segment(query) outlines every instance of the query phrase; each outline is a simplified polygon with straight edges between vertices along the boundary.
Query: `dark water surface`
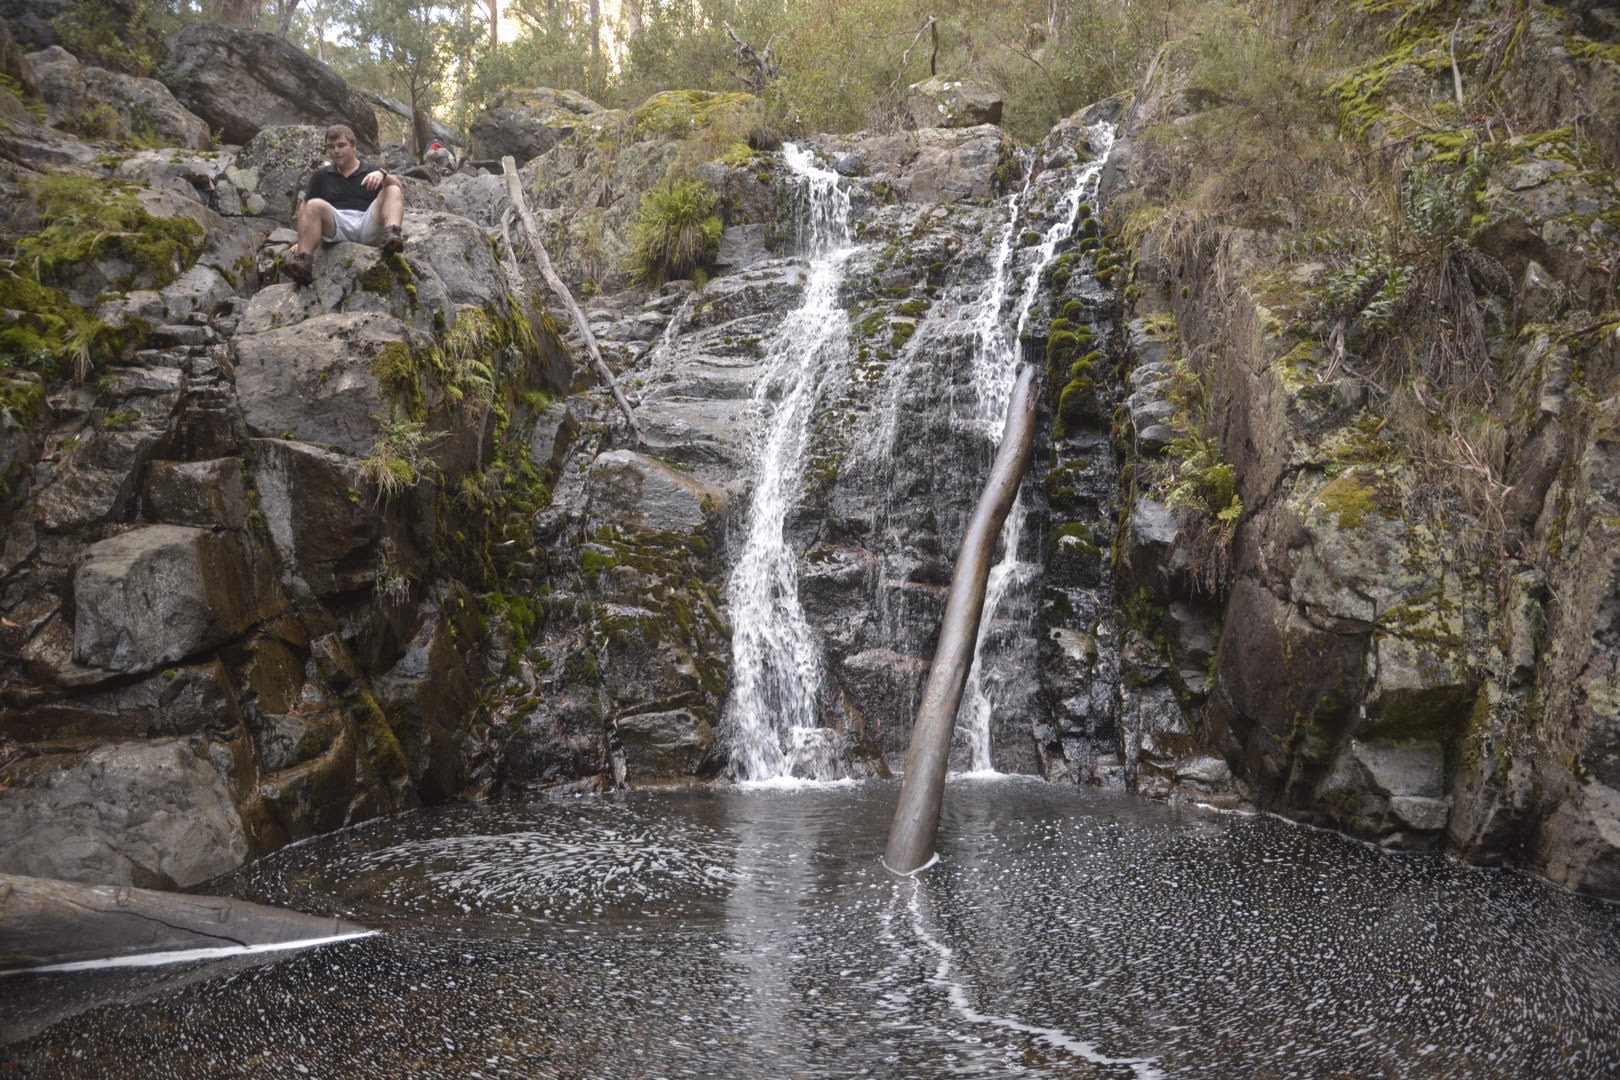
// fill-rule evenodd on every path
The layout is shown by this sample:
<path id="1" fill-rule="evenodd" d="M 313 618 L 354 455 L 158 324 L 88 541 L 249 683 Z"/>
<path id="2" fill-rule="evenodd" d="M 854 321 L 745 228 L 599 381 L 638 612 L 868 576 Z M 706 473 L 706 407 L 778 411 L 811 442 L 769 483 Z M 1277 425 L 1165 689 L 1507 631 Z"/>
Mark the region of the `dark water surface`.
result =
<path id="1" fill-rule="evenodd" d="M 1164 807 L 1125 796 L 1013 778 L 951 780 L 942 827 L 943 861 L 917 879 L 895 879 L 877 862 L 897 788 L 882 783 L 789 790 L 636 792 L 618 798 L 445 808 L 379 821 L 279 852 L 220 885 L 223 893 L 361 920 L 383 934 L 265 960 L 0 978 L 0 1019 L 16 1035 L 59 1015 L 53 1027 L 0 1049 L 0 1076 L 511 1077 L 1609 1077 L 1620 1075 L 1620 907 L 1575 898 L 1522 875 L 1468 869 L 1436 856 L 1398 856 L 1276 820 Z"/>

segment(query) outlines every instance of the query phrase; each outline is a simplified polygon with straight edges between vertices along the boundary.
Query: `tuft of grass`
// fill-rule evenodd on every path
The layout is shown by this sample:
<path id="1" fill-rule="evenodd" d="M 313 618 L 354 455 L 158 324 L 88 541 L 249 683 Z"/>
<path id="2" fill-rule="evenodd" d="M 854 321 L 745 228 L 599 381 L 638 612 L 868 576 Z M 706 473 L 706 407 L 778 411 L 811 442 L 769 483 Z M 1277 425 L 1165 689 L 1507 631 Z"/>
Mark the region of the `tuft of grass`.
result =
<path id="1" fill-rule="evenodd" d="M 358 465 L 360 475 L 374 487 L 379 502 L 387 503 L 417 483 L 425 471 L 432 467 L 427 452 L 440 433 L 427 432 L 421 422 L 396 416 L 386 422 L 371 455 Z"/>
<path id="2" fill-rule="evenodd" d="M 671 279 L 689 275 L 714 254 L 723 226 L 715 212 L 716 197 L 700 180 L 673 180 L 645 193 L 630 228 L 631 252 L 629 258 L 630 267 L 637 281 L 655 287 Z"/>

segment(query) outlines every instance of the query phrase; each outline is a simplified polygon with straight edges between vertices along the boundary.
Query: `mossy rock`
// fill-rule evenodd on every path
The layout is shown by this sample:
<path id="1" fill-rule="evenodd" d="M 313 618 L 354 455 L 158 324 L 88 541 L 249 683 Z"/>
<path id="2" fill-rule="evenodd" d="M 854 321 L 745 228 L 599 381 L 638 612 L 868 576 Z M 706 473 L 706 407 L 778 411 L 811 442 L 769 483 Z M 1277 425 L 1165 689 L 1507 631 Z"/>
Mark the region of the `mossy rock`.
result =
<path id="1" fill-rule="evenodd" d="M 631 134 L 638 139 L 664 138 L 685 139 L 702 134 L 719 147 L 731 147 L 738 143 L 752 144 L 765 130 L 764 101 L 752 95 L 738 92 L 714 92 L 695 90 L 672 90 L 655 94 L 632 112 L 630 119 Z"/>

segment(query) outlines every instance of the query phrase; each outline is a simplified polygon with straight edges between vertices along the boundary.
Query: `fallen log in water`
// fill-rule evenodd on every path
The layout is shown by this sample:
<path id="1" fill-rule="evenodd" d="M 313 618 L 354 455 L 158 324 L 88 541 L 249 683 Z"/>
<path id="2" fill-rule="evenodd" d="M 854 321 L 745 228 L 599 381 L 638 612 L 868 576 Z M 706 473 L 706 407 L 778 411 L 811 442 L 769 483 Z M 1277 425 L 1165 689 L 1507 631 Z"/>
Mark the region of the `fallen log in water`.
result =
<path id="1" fill-rule="evenodd" d="M 224 897 L 190 895 L 111 885 L 87 885 L 59 880 L 0 874 L 0 971 L 158 952 L 279 944 L 366 933 L 368 928 L 331 916 L 317 916 Z"/>
<path id="2" fill-rule="evenodd" d="M 905 772 L 883 862 L 895 873 L 912 873 L 932 858 L 955 719 L 972 662 L 996 542 L 1015 497 L 1032 448 L 1036 414 L 1033 367 L 1026 365 L 1020 372 L 1012 392 L 1002 438 L 990 474 L 964 535 L 943 616 L 939 641 L 912 730 Z"/>

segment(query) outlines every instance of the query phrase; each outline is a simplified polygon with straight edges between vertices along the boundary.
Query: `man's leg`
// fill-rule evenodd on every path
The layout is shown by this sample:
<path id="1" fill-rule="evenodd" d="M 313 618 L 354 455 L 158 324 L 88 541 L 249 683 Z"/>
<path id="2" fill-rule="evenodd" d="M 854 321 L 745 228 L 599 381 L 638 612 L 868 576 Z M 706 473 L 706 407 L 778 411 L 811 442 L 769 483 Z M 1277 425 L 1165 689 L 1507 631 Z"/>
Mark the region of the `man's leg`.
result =
<path id="1" fill-rule="evenodd" d="M 282 263 L 283 272 L 297 285 L 307 285 L 313 278 L 313 252 L 318 249 L 325 235 L 336 230 L 335 217 L 329 203 L 320 199 L 311 199 L 306 201 L 300 209 L 297 223 L 298 239 L 295 251 L 286 256 Z"/>
<path id="2" fill-rule="evenodd" d="M 379 247 L 387 254 L 394 254 L 402 249 L 403 192 L 399 187 L 386 184 L 378 194 L 367 214 L 367 226 L 362 241 Z"/>
<path id="3" fill-rule="evenodd" d="M 305 201 L 300 210 L 298 222 L 298 251 L 313 255 L 327 235 L 336 235 L 336 222 L 329 203 L 321 199 L 310 199 Z"/>
<path id="4" fill-rule="evenodd" d="M 376 201 L 381 204 L 380 210 L 381 220 L 384 226 L 398 226 L 402 224 L 403 218 L 403 192 L 401 188 L 387 183 L 379 193 Z"/>

